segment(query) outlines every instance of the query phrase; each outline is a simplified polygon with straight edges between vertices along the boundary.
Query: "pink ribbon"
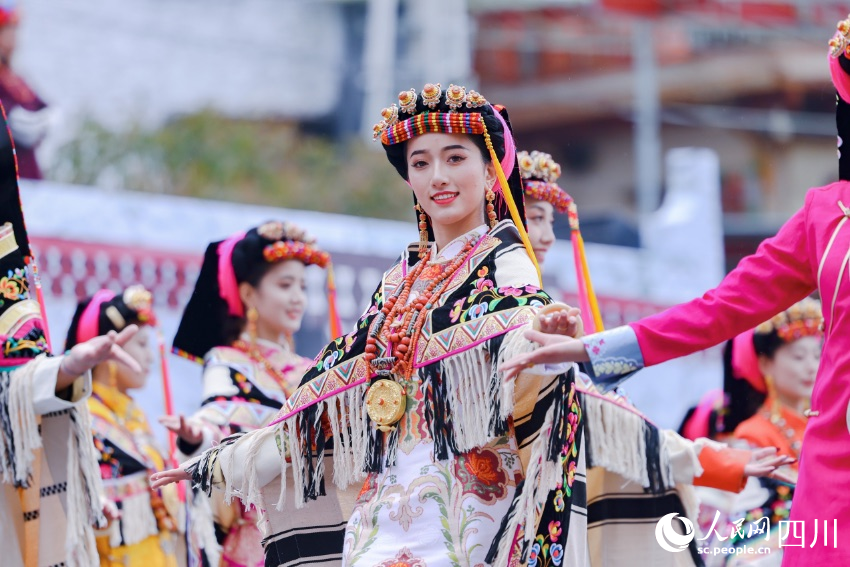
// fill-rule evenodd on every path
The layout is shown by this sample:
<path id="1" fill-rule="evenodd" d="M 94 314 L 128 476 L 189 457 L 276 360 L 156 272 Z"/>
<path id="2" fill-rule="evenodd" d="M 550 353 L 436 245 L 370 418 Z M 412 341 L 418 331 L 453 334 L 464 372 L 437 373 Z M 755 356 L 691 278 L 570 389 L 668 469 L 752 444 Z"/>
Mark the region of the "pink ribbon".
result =
<path id="1" fill-rule="evenodd" d="M 77 343 L 83 343 L 100 335 L 98 323 L 99 319 L 101 306 L 115 297 L 115 293 L 109 290 L 103 289 L 95 293 L 87 307 L 84 310 L 79 321 L 77 331 Z"/>
<path id="2" fill-rule="evenodd" d="M 758 359 L 753 342 L 754 330 L 750 330 L 737 336 L 733 339 L 731 364 L 734 377 L 744 379 L 758 391 L 765 394 L 767 390 L 764 378 L 759 367 Z"/>
<path id="3" fill-rule="evenodd" d="M 510 178 L 512 172 L 516 162 L 516 148 L 513 136 L 509 127 L 497 108 L 494 107 L 493 110 L 497 119 L 499 120 L 503 128 L 505 143 L 505 154 L 500 163 L 505 175 L 506 179 Z M 501 186 L 497 178 L 492 189 L 497 193 L 501 193 Z"/>
<path id="4" fill-rule="evenodd" d="M 244 307 L 240 298 L 238 288 L 238 284 L 233 266 L 232 259 L 233 252 L 235 245 L 245 237 L 246 232 L 240 232 L 228 238 L 220 243 L 217 250 L 218 256 L 218 273 L 219 295 L 226 303 L 228 307 L 228 313 L 233 316 L 244 317 Z"/>

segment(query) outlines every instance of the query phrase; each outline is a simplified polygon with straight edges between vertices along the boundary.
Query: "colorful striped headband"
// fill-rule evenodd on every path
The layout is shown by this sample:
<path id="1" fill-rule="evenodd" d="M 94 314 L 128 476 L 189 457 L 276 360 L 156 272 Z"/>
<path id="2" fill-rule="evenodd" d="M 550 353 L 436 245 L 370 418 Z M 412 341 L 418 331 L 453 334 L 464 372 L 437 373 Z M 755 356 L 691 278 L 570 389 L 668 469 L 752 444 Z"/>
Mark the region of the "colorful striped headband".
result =
<path id="1" fill-rule="evenodd" d="M 381 142 L 386 145 L 391 145 L 405 142 L 414 137 L 427 133 L 472 134 L 483 135 L 486 130 L 483 117 L 481 113 L 431 112 L 427 111 L 391 125 L 380 131 Z"/>

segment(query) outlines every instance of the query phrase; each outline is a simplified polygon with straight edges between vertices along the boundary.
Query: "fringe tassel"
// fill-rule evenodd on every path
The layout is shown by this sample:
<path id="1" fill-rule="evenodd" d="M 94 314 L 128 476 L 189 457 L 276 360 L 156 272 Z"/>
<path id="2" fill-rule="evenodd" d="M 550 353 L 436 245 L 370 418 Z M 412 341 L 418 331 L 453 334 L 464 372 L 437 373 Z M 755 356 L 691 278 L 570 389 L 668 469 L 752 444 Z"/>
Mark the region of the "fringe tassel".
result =
<path id="1" fill-rule="evenodd" d="M 602 467 L 627 479 L 638 484 L 652 493 L 660 493 L 674 486 L 668 457 L 657 428 L 648 422 L 640 415 L 610 400 L 593 395 L 583 394 L 581 400 L 585 425 L 585 440 L 587 467 Z"/>
<path id="2" fill-rule="evenodd" d="M 151 507 L 150 492 L 146 491 L 124 498 L 120 502 L 121 517 L 119 521 L 112 523 L 110 533 L 110 546 L 115 547 L 122 545 L 133 545 L 159 533 L 156 518 Z"/>
<path id="3" fill-rule="evenodd" d="M 93 526 L 101 526 L 105 524 L 100 503 L 100 495 L 103 491 L 97 458 L 92 440 L 90 415 L 86 404 L 83 402 L 76 405 L 69 414 L 72 428 L 68 444 L 66 513 L 67 521 L 66 549 L 68 567 L 89 566 L 98 562 Z"/>
<path id="4" fill-rule="evenodd" d="M 523 536 L 519 543 L 523 551 L 520 563 L 525 563 L 527 550 L 533 541 L 536 534 L 534 529 L 528 529 L 536 524 L 536 514 L 538 509 L 542 509 L 550 491 L 555 489 L 562 473 L 559 460 L 551 461 L 549 453 L 553 435 L 559 428 L 555 424 L 556 409 L 559 405 L 560 398 L 547 411 L 540 434 L 532 445 L 530 462 L 527 467 L 522 491 L 517 490 L 504 529 L 497 534 L 498 551 L 495 557 L 488 557 L 489 562 L 497 566 L 508 566 L 520 526 L 524 527 Z M 537 479 L 532 485 L 528 482 L 533 479 Z"/>
<path id="5" fill-rule="evenodd" d="M 198 490 L 192 490 L 188 498 L 190 535 L 189 540 L 196 542 L 210 565 L 215 566 L 219 565 L 221 553 L 221 547 L 217 540 L 215 533 L 214 522 L 210 501 L 206 494 Z"/>
<path id="6" fill-rule="evenodd" d="M 31 362 L 10 372 L 6 371 L 0 372 L 0 425 L 2 436 L 0 440 L 0 472 L 3 482 L 12 483 L 17 487 L 28 488 L 37 451 L 42 445 L 37 419 L 33 407 L 32 383 L 34 374 L 41 360 L 45 359 L 46 355 L 42 355 Z"/>

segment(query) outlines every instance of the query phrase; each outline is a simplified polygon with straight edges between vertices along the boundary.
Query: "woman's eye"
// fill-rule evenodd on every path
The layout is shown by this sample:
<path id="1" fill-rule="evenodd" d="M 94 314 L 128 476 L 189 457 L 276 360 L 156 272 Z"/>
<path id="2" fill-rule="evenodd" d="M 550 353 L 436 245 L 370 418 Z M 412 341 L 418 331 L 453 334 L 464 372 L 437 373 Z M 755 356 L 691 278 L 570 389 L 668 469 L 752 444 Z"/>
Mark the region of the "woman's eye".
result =
<path id="1" fill-rule="evenodd" d="M 417 160 L 411 164 L 411 167 L 418 169 L 427 166 L 426 162 L 422 160 Z"/>
<path id="2" fill-rule="evenodd" d="M 534 223 L 539 223 L 543 221 L 544 220 L 542 216 L 531 216 L 533 217 L 528 217 L 528 221 Z"/>
<path id="3" fill-rule="evenodd" d="M 451 163 L 459 163 L 465 160 L 465 156 L 459 155 L 451 155 L 447 160 Z"/>

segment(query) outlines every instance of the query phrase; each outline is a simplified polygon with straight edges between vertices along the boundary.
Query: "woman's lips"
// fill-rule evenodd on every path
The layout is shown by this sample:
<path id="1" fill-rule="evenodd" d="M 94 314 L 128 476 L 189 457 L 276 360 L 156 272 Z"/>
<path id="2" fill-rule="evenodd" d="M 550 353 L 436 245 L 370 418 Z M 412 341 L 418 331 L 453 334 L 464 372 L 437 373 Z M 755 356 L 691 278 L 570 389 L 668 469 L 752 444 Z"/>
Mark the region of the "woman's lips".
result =
<path id="1" fill-rule="evenodd" d="M 459 193 L 453 192 L 441 192 L 435 194 L 431 196 L 431 200 L 437 204 L 442 205 L 446 205 L 451 203 L 458 197 Z"/>

